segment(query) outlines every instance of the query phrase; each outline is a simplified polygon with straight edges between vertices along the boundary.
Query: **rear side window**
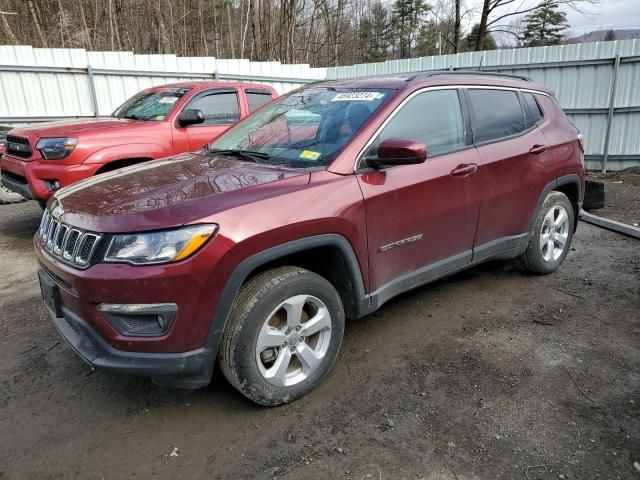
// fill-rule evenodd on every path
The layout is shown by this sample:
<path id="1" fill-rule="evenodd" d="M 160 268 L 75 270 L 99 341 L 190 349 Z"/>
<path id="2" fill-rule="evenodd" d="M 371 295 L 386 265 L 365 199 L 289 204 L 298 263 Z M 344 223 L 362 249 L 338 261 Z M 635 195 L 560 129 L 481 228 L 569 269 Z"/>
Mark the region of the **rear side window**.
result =
<path id="1" fill-rule="evenodd" d="M 514 135 L 526 130 L 527 126 L 521 104 L 515 91 L 482 89 L 469 89 L 468 95 L 473 115 L 473 131 L 475 143 L 480 143 Z"/>
<path id="2" fill-rule="evenodd" d="M 536 124 L 541 121 L 545 117 L 537 101 L 532 93 L 523 93 L 523 97 L 526 105 L 529 119 L 529 124 L 532 125 Z"/>
<path id="3" fill-rule="evenodd" d="M 236 123 L 240 118 L 240 114 L 237 93 L 233 92 L 227 92 L 223 93 L 212 93 L 197 98 L 190 103 L 186 108 L 191 109 L 200 109 L 204 113 L 205 121 L 202 125 L 227 125 Z"/>
<path id="4" fill-rule="evenodd" d="M 246 94 L 249 107 L 249 112 L 251 113 L 260 108 L 264 105 L 268 103 L 272 100 L 272 95 L 270 91 L 255 90 L 251 91 L 247 89 Z"/>
<path id="5" fill-rule="evenodd" d="M 380 134 L 373 146 L 374 150 L 381 141 L 390 138 L 399 138 L 422 141 L 427 147 L 428 156 L 444 153 L 458 149 L 466 145 L 460 101 L 456 90 L 437 90 L 422 93 L 409 100 L 387 125 Z M 375 155 L 375 151 L 369 151 L 367 155 Z"/>

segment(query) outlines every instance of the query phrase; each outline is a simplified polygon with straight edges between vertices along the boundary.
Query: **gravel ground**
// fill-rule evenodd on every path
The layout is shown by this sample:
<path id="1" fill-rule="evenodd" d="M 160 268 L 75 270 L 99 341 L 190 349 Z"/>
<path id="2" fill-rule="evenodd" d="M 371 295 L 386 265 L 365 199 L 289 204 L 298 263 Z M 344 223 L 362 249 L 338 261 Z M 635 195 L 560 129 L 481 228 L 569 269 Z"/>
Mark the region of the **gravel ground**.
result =
<path id="1" fill-rule="evenodd" d="M 542 277 L 523 276 L 506 263 L 489 263 L 395 299 L 373 315 L 348 324 L 342 352 L 330 375 L 314 393 L 292 404 L 272 409 L 253 406 L 227 385 L 219 372 L 209 388 L 193 392 L 158 388 L 145 379 L 117 377 L 90 371 L 61 340 L 47 318 L 39 296 L 31 238 L 38 224 L 41 209 L 34 202 L 0 207 L 0 479 L 144 479 L 148 478 L 267 479 L 525 479 L 640 479 L 640 412 L 640 242 L 582 223 L 567 261 L 557 273 Z M 640 209 L 619 218 L 638 218 Z"/>

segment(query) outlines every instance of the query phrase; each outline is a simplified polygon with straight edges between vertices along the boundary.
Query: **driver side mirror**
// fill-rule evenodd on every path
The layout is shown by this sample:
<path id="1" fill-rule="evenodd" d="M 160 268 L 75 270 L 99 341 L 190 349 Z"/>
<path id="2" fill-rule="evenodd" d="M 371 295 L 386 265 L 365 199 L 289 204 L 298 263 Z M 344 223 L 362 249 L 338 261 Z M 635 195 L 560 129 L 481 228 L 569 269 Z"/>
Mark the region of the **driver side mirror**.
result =
<path id="1" fill-rule="evenodd" d="M 180 127 L 185 127 L 191 125 L 203 123 L 205 119 L 204 113 L 198 109 L 185 109 L 180 113 L 178 117 L 177 122 Z"/>
<path id="2" fill-rule="evenodd" d="M 424 143 L 413 140 L 397 138 L 389 138 L 381 142 L 377 148 L 377 156 L 364 158 L 367 166 L 377 169 L 386 166 L 421 164 L 427 159 L 427 149 Z"/>

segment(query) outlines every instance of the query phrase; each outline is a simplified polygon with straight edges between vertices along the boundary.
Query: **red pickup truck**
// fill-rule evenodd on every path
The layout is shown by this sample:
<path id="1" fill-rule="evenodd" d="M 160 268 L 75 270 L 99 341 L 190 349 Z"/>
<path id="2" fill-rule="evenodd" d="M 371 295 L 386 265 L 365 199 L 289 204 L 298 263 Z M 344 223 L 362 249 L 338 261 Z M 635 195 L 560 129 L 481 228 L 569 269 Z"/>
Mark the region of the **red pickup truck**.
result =
<path id="1" fill-rule="evenodd" d="M 43 204 L 60 188 L 91 176 L 134 164 L 199 149 L 220 135 L 230 127 L 277 96 L 273 88 L 265 85 L 235 82 L 181 82 L 147 89 L 130 98 L 110 116 L 87 120 L 59 122 L 13 129 L 6 134 L 6 150 L 0 161 L 1 182 L 6 188 Z"/>

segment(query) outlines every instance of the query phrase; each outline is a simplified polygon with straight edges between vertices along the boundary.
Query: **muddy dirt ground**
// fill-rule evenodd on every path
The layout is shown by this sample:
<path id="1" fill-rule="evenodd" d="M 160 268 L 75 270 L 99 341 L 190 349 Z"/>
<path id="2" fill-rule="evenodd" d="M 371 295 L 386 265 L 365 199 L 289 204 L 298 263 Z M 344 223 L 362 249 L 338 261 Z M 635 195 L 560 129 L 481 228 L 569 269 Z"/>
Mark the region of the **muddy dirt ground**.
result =
<path id="1" fill-rule="evenodd" d="M 590 212 L 596 215 L 612 219 L 632 225 L 638 226 L 640 223 L 640 167 L 633 167 L 622 171 L 601 173 L 602 172 L 590 172 L 586 178 L 604 183 L 605 193 L 605 208 Z"/>
<path id="2" fill-rule="evenodd" d="M 640 242 L 581 223 L 571 253 L 558 273 L 543 277 L 523 276 L 506 263 L 490 263 L 395 299 L 374 315 L 349 323 L 339 361 L 317 391 L 293 404 L 271 409 L 254 406 L 229 387 L 218 372 L 210 388 L 192 392 L 158 388 L 145 379 L 117 377 L 90 371 L 59 338 L 40 301 L 31 238 L 39 222 L 40 208 L 33 202 L 0 208 L 0 479 L 145 479 L 149 478 L 214 479 L 501 479 L 640 479 L 634 462 L 640 462 Z"/>

